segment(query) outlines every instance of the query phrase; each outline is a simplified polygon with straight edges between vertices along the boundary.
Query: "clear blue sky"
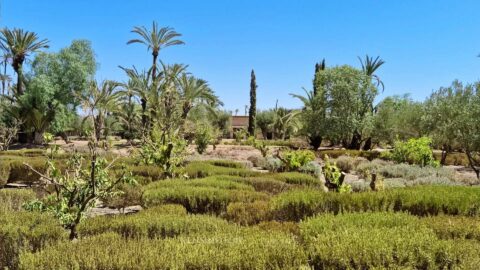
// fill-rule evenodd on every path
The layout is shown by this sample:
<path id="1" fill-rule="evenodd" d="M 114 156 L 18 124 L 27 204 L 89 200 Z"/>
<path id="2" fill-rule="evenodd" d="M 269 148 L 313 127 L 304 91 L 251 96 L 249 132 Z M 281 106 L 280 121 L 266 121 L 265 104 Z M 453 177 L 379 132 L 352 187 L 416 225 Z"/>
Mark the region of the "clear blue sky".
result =
<path id="1" fill-rule="evenodd" d="M 79 0 L 75 1 L 59 0 L 38 1 L 30 0 L 1 0 L 0 26 L 19 27 L 35 32 L 51 41 L 51 51 L 68 45 L 74 39 L 88 39 L 92 41 L 100 67 L 97 75 L 98 79 L 126 79 L 117 65 L 143 67 L 148 68 L 151 56 L 142 45 L 126 45 L 126 41 L 135 36 L 129 32 L 136 25 L 151 25 L 153 19 L 161 25 L 173 27 L 182 34 L 186 45 L 168 48 L 160 53 L 160 58 L 167 63 L 177 62 L 189 64 L 191 73 L 207 80 L 225 103 L 225 108 L 232 110 L 238 108 L 242 114 L 244 105 L 248 103 L 250 72 L 253 67 L 257 76 L 259 108 L 273 107 L 277 98 L 281 106 L 298 107 L 299 103 L 287 94 L 294 92 L 300 93 L 302 86 L 310 88 L 315 62 L 325 57 L 329 66 L 344 64 L 359 66 L 357 56 L 368 54 L 373 56 L 380 55 L 386 62 L 379 73 L 386 87 L 382 96 L 409 93 L 415 99 L 423 100 L 433 89 L 450 84 L 451 80 L 476 81 L 480 74 L 480 58 L 476 57 L 480 52 L 480 1 L 470 0 L 431 0 L 363 1 L 357 0 L 343 1 L 247 0 L 215 1 L 177 0 L 173 1 L 149 0 L 124 1 L 118 0 Z"/>

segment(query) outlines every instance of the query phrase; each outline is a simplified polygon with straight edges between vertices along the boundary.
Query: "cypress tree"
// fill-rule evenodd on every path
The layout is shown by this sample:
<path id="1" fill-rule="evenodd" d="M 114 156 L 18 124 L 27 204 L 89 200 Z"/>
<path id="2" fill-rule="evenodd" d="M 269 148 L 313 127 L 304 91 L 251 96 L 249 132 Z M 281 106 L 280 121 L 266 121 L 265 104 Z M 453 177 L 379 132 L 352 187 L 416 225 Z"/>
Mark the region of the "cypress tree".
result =
<path id="1" fill-rule="evenodd" d="M 314 96 L 316 96 L 318 91 L 318 89 L 316 85 L 317 75 L 319 71 L 325 70 L 326 66 L 325 59 L 323 59 L 322 62 L 318 63 L 315 64 L 315 71 L 313 83 L 313 88 Z"/>
<path id="2" fill-rule="evenodd" d="M 250 100 L 249 117 L 248 134 L 249 132 L 250 136 L 255 136 L 256 118 L 256 89 L 257 87 L 255 74 L 253 68 L 251 73 L 250 94 Z"/>

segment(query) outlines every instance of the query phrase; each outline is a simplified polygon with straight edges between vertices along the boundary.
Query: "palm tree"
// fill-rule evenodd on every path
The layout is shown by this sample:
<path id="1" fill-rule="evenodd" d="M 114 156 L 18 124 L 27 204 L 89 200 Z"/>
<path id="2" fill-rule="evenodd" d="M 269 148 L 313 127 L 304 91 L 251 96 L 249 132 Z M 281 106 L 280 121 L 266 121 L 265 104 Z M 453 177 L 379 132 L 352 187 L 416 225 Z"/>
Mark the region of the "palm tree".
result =
<path id="1" fill-rule="evenodd" d="M 182 35 L 173 30 L 175 29 L 169 27 L 165 27 L 159 28 L 157 23 L 154 21 L 150 30 L 143 26 L 139 27 L 137 26 L 133 28 L 132 33 L 135 33 L 141 37 L 137 39 L 132 39 L 127 42 L 127 44 L 139 43 L 147 46 L 148 50 L 152 50 L 153 61 L 152 66 L 152 81 L 156 76 L 156 65 L 158 56 L 161 49 L 171 46 L 184 44 L 184 42 L 176 38 Z"/>
<path id="2" fill-rule="evenodd" d="M 200 106 L 204 106 L 209 110 L 214 108 L 218 105 L 222 104 L 219 99 L 214 93 L 211 89 L 206 81 L 184 73 L 181 76 L 179 82 L 180 96 L 183 102 L 182 109 L 182 114 L 181 118 L 184 120 L 187 118 L 188 114 L 192 108 L 198 105 Z"/>
<path id="3" fill-rule="evenodd" d="M 376 81 L 377 85 L 382 87 L 382 91 L 384 88 L 384 84 L 381 80 L 378 75 L 375 74 L 376 70 L 382 66 L 385 62 L 385 61 L 378 56 L 375 59 L 366 55 L 364 60 L 359 57 L 358 58 L 361 64 L 362 68 L 362 69 L 366 75 L 372 78 Z"/>
<path id="4" fill-rule="evenodd" d="M 374 80 L 376 81 L 377 86 L 381 86 L 383 92 L 384 88 L 384 84 L 381 80 L 379 76 L 375 74 L 378 68 L 379 68 L 386 62 L 378 56 L 375 59 L 366 55 L 364 60 L 362 60 L 359 56 L 358 58 L 361 64 L 363 72 L 369 77 Z M 372 147 L 372 138 L 368 137 L 365 141 L 363 148 L 365 150 L 370 150 Z M 373 105 L 372 108 L 369 108 L 372 113 L 373 111 Z"/>
<path id="5" fill-rule="evenodd" d="M 25 31 L 23 29 L 19 29 L 15 28 L 12 30 L 5 28 L 0 31 L 0 43 L 3 43 L 2 47 L 6 49 L 7 53 L 11 55 L 12 61 L 12 66 L 17 75 L 17 86 L 16 94 L 19 96 L 23 95 L 24 92 L 23 87 L 23 70 L 22 66 L 28 56 L 33 53 L 37 52 L 45 48 L 49 48 L 47 39 L 39 40 L 37 34 L 33 32 Z"/>
<path id="6" fill-rule="evenodd" d="M 115 112 L 118 108 L 119 103 L 118 103 L 121 92 L 116 90 L 122 85 L 116 81 L 105 80 L 99 85 L 96 81 L 92 81 L 89 88 L 87 93 L 82 98 L 84 104 L 84 108 L 88 110 L 88 114 L 93 116 L 93 121 L 95 136 L 97 140 L 100 140 L 104 134 L 106 117 L 111 113 Z M 87 119 L 86 117 L 84 121 Z"/>
<path id="7" fill-rule="evenodd" d="M 148 125 L 147 103 L 149 103 L 151 93 L 151 89 L 150 76 L 148 72 L 140 72 L 134 67 L 130 69 L 129 68 L 119 67 L 124 70 L 129 78 L 129 82 L 126 86 L 127 91 L 137 96 L 140 100 L 141 105 L 142 113 L 141 119 L 143 132 L 146 132 Z"/>

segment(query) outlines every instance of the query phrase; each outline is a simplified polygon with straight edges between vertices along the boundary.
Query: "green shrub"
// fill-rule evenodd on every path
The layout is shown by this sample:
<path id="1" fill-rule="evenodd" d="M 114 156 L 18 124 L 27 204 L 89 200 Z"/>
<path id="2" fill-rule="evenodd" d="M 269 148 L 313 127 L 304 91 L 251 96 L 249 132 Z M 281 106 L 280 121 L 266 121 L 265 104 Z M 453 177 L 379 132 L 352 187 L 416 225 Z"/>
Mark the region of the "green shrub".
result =
<path id="1" fill-rule="evenodd" d="M 378 159 L 374 159 L 374 160 L 367 162 L 362 162 L 357 165 L 355 169 L 357 173 L 358 174 L 365 179 L 370 176 L 372 172 L 379 172 L 379 169 L 383 167 L 388 165 L 389 163 L 383 160 Z"/>
<path id="2" fill-rule="evenodd" d="M 195 133 L 195 137 L 196 149 L 199 154 L 203 154 L 212 140 L 212 133 L 211 129 L 204 125 L 204 126 L 197 128 L 196 132 Z"/>
<path id="3" fill-rule="evenodd" d="M 41 252 L 33 254 L 27 253 L 21 256 L 21 269 L 139 269 L 261 269 L 298 269 L 306 264 L 306 258 L 301 248 L 293 238 L 282 233 L 267 233 L 257 230 L 245 229 L 232 232 L 222 232 L 179 237 L 174 239 L 144 239 L 132 240 L 124 239 L 114 234 L 107 234 L 81 240 L 76 243 L 64 243 L 46 248 Z"/>
<path id="4" fill-rule="evenodd" d="M 354 168 L 354 162 L 355 158 L 349 156 L 345 156 L 343 155 L 335 159 L 335 163 L 338 168 L 342 171 L 347 173 L 353 170 Z"/>
<path id="5" fill-rule="evenodd" d="M 219 188 L 221 181 L 206 180 L 212 184 L 206 185 L 189 185 L 187 181 L 181 182 L 181 180 L 171 180 L 179 183 L 167 184 L 170 186 L 147 187 L 143 195 L 143 204 L 148 207 L 163 204 L 173 203 L 182 205 L 191 213 L 214 213 L 219 214 L 225 211 L 227 205 L 231 202 L 252 202 L 256 200 L 262 200 L 267 198 L 266 194 L 253 191 L 253 188 L 243 184 L 229 181 L 224 181 L 223 188 Z M 234 187 L 242 187 L 240 190 Z M 232 188 L 225 188 L 226 186 Z"/>
<path id="6" fill-rule="evenodd" d="M 233 168 L 240 169 L 244 169 L 246 168 L 244 163 L 228 160 L 208 160 L 206 162 L 214 166 L 220 167 Z"/>
<path id="7" fill-rule="evenodd" d="M 347 194 L 335 193 L 325 193 L 317 190 L 301 189 L 289 191 L 280 194 L 272 198 L 271 203 L 271 207 L 274 218 L 278 220 L 290 220 L 297 221 L 309 216 L 322 213 L 340 213 L 355 212 L 378 211 L 393 211 L 397 212 L 404 211 L 417 216 L 423 216 L 445 214 L 449 215 L 480 216 L 480 188 L 476 187 L 446 186 L 420 186 L 413 188 L 393 189 L 376 192 L 368 192 Z"/>
<path id="8" fill-rule="evenodd" d="M 369 151 L 351 150 L 339 149 L 335 149 L 333 150 L 323 150 L 317 151 L 317 156 L 322 157 L 326 155 L 333 159 L 337 158 L 341 156 L 360 157 L 367 158 L 365 159 L 372 160 L 380 157 L 381 152 L 377 151 Z"/>
<path id="9" fill-rule="evenodd" d="M 262 221 L 269 219 L 269 207 L 268 202 L 262 201 L 255 201 L 250 203 L 240 202 L 234 202 L 229 204 L 226 211 L 225 218 L 230 221 L 234 222 L 238 224 L 247 226 L 257 224 Z"/>
<path id="10" fill-rule="evenodd" d="M 0 151 L 0 156 L 14 156 L 29 157 L 33 157 L 44 156 L 46 152 L 44 149 L 23 149 L 19 150 L 16 150 Z"/>
<path id="11" fill-rule="evenodd" d="M 140 213 L 142 215 L 146 213 L 148 214 L 157 215 L 178 215 L 183 216 L 187 215 L 187 211 L 184 206 L 177 204 L 164 204 L 166 205 L 162 205 L 149 208 Z"/>
<path id="12" fill-rule="evenodd" d="M 211 165 L 209 162 L 194 161 L 196 162 L 191 162 L 185 166 L 185 174 L 190 178 L 201 178 L 216 175 L 228 175 L 248 177 L 249 176 L 256 176 L 261 173 L 253 171 L 243 168 L 231 168 Z"/>
<path id="13" fill-rule="evenodd" d="M 236 178 L 233 176 L 213 176 L 211 177 L 189 180 L 179 179 L 175 179 L 160 181 L 150 184 L 145 187 L 146 189 L 167 188 L 197 187 L 209 187 L 230 190 L 244 190 L 253 191 L 254 189 L 253 187 L 245 183 L 237 181 L 231 180 Z M 243 177 L 239 179 L 244 179 Z"/>
<path id="14" fill-rule="evenodd" d="M 101 216 L 88 219 L 80 225 L 78 231 L 81 238 L 97 235 L 108 232 L 114 232 L 126 238 L 149 238 L 153 239 L 158 238 L 176 237 L 180 235 L 184 235 L 198 233 L 212 233 L 232 229 L 232 225 L 228 224 L 228 222 L 219 218 L 201 215 L 188 215 L 163 213 L 156 209 L 142 211 L 139 214 L 114 216 Z"/>
<path id="15" fill-rule="evenodd" d="M 119 188 L 120 193 L 112 197 L 109 197 L 103 200 L 104 203 L 107 207 L 119 209 L 123 209 L 129 206 L 142 205 L 142 198 L 143 190 L 141 186 L 135 185 L 134 186 L 127 184 L 121 184 Z"/>
<path id="16" fill-rule="evenodd" d="M 305 220 L 300 225 L 301 237 L 306 246 L 307 252 L 313 267 L 321 269 L 395 269 L 399 268 L 428 269 L 471 269 L 468 267 L 480 262 L 471 250 L 478 250 L 480 245 L 464 242 L 439 240 L 430 228 L 432 219 L 419 219 L 404 213 L 350 213 L 335 216 L 330 214 L 319 216 Z M 434 224 L 442 225 L 437 219 Z"/>
<path id="17" fill-rule="evenodd" d="M 5 186 L 3 185 L 7 184 L 10 172 L 10 162 L 2 160 L 0 160 L 0 187 Z"/>
<path id="18" fill-rule="evenodd" d="M 153 165 L 135 165 L 131 166 L 128 166 L 128 171 L 130 171 L 134 177 L 139 176 L 147 178 L 149 178 L 154 181 L 162 179 L 164 179 L 166 175 L 165 174 L 164 170 L 159 166 Z"/>
<path id="19" fill-rule="evenodd" d="M 311 265 L 316 269 L 443 269 L 455 266 L 456 259 L 454 254 L 448 254 L 448 249 L 443 242 L 437 240 L 434 234 L 428 229 L 404 227 L 384 227 L 382 228 L 358 228 L 346 230 L 341 230 L 319 235 L 309 240 L 306 244 L 306 249 Z"/>
<path id="20" fill-rule="evenodd" d="M 25 189 L 0 189 L 0 210 L 11 210 L 16 211 L 21 210 L 24 203 L 34 200 L 37 197 L 33 191 Z"/>
<path id="21" fill-rule="evenodd" d="M 284 182 L 290 184 L 297 185 L 316 186 L 320 185 L 320 180 L 317 178 L 310 175 L 297 172 L 284 172 L 286 173 L 271 174 L 270 177 L 276 180 Z"/>
<path id="22" fill-rule="evenodd" d="M 8 268 L 9 269 L 17 269 L 19 255 L 23 250 L 35 252 L 39 250 L 48 244 L 66 239 L 66 232 L 54 218 L 44 214 L 25 212 L 12 212 L 0 210 L 0 269 Z"/>
<path id="23" fill-rule="evenodd" d="M 438 162 L 433 158 L 433 152 L 431 147 L 432 141 L 429 137 L 422 137 L 420 138 L 412 138 L 405 142 L 400 141 L 396 141 L 394 147 L 392 154 L 392 160 L 399 163 L 407 163 L 414 164 L 422 166 L 438 166 Z"/>
<path id="24" fill-rule="evenodd" d="M 256 226 L 261 229 L 269 232 L 273 232 L 277 231 L 286 233 L 291 234 L 297 236 L 300 234 L 300 230 L 297 222 L 288 222 L 268 221 L 263 221 Z"/>
<path id="25" fill-rule="evenodd" d="M 29 164 L 31 166 L 36 170 L 42 173 L 46 171 L 46 166 L 45 159 L 41 158 L 31 158 L 29 159 L 12 161 L 10 164 L 10 172 L 8 180 L 8 183 L 22 183 L 30 185 L 36 183 L 40 180 L 40 176 L 27 167 L 24 162 Z"/>
<path id="26" fill-rule="evenodd" d="M 282 161 L 278 158 L 272 157 L 267 157 L 265 163 L 266 161 L 265 167 L 268 171 L 273 172 L 277 172 L 281 170 L 283 165 Z"/>
<path id="27" fill-rule="evenodd" d="M 444 239 L 470 239 L 480 241 L 480 219 L 477 217 L 449 216 L 441 215 L 437 216 L 426 217 L 419 220 L 427 227 L 433 230 L 439 238 Z"/>
<path id="28" fill-rule="evenodd" d="M 270 194 L 278 194 L 285 191 L 290 189 L 292 186 L 284 182 L 273 179 L 266 175 L 264 177 L 260 176 L 256 177 L 243 178 L 239 177 L 233 177 L 227 178 L 230 176 L 218 176 L 224 179 L 229 179 L 233 181 L 236 181 L 250 185 L 256 190 L 254 191 L 262 192 Z"/>
<path id="29" fill-rule="evenodd" d="M 309 150 L 287 150 L 289 151 L 282 152 L 281 157 L 282 155 L 282 161 L 284 162 L 285 170 L 288 171 L 294 171 L 314 160 L 315 160 L 315 153 Z"/>
<path id="30" fill-rule="evenodd" d="M 447 168 L 443 167 L 437 168 L 429 166 L 421 167 L 416 165 L 402 164 L 389 164 L 380 168 L 376 171 L 381 174 L 387 178 L 402 178 L 413 181 L 419 178 L 432 176 L 435 177 L 441 177 L 449 179 L 454 180 L 454 170 Z"/>

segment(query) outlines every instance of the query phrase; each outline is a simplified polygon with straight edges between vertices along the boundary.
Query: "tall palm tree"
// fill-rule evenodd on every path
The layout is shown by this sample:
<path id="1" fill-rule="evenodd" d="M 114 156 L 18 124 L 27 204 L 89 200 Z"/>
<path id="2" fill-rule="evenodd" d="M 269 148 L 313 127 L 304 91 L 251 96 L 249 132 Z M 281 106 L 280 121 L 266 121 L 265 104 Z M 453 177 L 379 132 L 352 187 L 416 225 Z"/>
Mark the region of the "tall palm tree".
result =
<path id="1" fill-rule="evenodd" d="M 139 43 L 147 46 L 148 50 L 152 50 L 153 61 L 152 66 L 152 79 L 156 77 L 156 65 L 158 56 L 161 49 L 171 46 L 184 44 L 184 42 L 176 38 L 181 36 L 181 34 L 177 33 L 174 29 L 169 27 L 165 27 L 159 28 L 157 23 L 154 21 L 152 24 L 152 28 L 148 29 L 144 26 L 139 27 L 135 26 L 131 32 L 136 34 L 140 36 L 140 38 L 128 40 L 127 44 Z"/>
<path id="2" fill-rule="evenodd" d="M 378 75 L 374 73 L 386 62 L 378 56 L 375 59 L 366 55 L 364 60 L 359 57 L 358 58 L 361 64 L 363 72 L 369 77 L 374 80 L 376 81 L 377 86 L 381 86 L 382 88 L 382 92 L 384 89 L 384 84 L 383 82 Z M 372 147 L 372 138 L 368 137 L 365 141 L 363 148 L 365 150 L 370 150 Z M 372 113 L 374 111 L 373 104 L 372 107 L 367 109 L 369 109 Z"/>
<path id="3" fill-rule="evenodd" d="M 205 106 L 208 110 L 212 109 L 218 105 L 222 104 L 219 99 L 214 93 L 206 81 L 184 73 L 181 76 L 179 82 L 180 96 L 182 100 L 182 114 L 181 118 L 184 120 L 187 118 L 188 114 L 192 108 L 198 105 Z"/>
<path id="4" fill-rule="evenodd" d="M 372 78 L 376 81 L 377 85 L 382 87 L 382 91 L 384 88 L 384 84 L 381 80 L 379 76 L 375 74 L 375 73 L 379 67 L 380 68 L 384 63 L 385 65 L 385 61 L 378 56 L 375 59 L 366 55 L 364 60 L 359 57 L 358 58 L 361 64 L 362 68 L 362 69 L 366 75 Z"/>
<path id="5" fill-rule="evenodd" d="M 147 104 L 150 99 L 151 91 L 150 76 L 148 72 L 142 72 L 138 71 L 135 67 L 129 68 L 119 67 L 124 70 L 129 78 L 128 86 L 126 84 L 126 90 L 130 92 L 134 95 L 138 97 L 140 100 L 141 105 L 142 113 L 141 119 L 143 132 L 146 132 L 148 125 Z"/>
<path id="6" fill-rule="evenodd" d="M 19 96 L 23 95 L 24 92 L 23 87 L 23 64 L 28 56 L 33 53 L 37 52 L 41 50 L 49 47 L 47 39 L 39 40 L 37 34 L 33 32 L 25 31 L 22 29 L 15 28 L 12 30 L 5 28 L 0 31 L 0 44 L 1 42 L 9 55 L 10 53 L 12 60 L 12 66 L 17 75 L 17 86 L 16 94 Z"/>

